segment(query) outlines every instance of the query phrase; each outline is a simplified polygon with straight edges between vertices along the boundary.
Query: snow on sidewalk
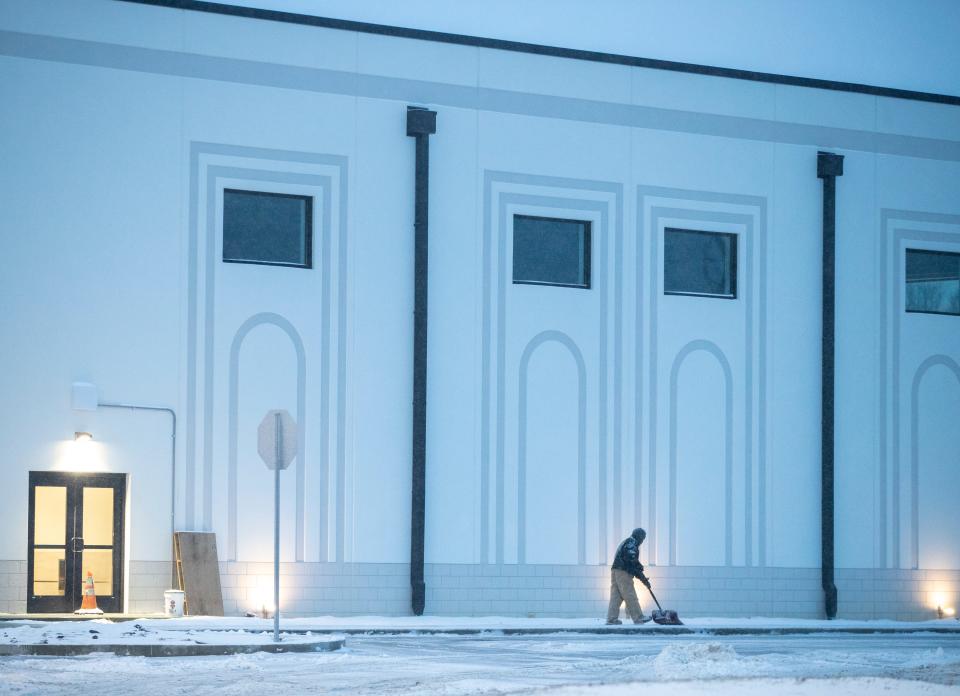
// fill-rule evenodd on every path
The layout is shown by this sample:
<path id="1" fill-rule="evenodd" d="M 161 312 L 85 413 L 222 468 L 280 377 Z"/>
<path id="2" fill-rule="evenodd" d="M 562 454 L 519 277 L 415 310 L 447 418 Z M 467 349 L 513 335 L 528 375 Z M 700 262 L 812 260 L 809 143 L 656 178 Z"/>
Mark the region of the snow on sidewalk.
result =
<path id="1" fill-rule="evenodd" d="M 435 632 L 525 630 L 542 631 L 594 631 L 607 628 L 602 618 L 535 618 L 484 616 L 470 617 L 435 616 L 348 616 L 290 617 L 281 616 L 281 628 L 293 631 L 342 631 L 409 632 L 424 631 Z M 695 631 L 737 630 L 750 631 L 891 631 L 960 630 L 960 623 L 954 619 L 932 620 L 920 622 L 905 622 L 889 620 L 874 620 L 870 621 L 794 619 L 758 617 L 752 618 L 682 618 L 685 628 Z M 241 617 L 186 617 L 175 619 L 153 619 L 146 617 L 135 622 L 147 628 L 173 630 L 272 630 L 272 619 Z M 649 622 L 638 628 L 628 621 L 621 628 L 636 628 L 655 631 L 661 628 Z"/>

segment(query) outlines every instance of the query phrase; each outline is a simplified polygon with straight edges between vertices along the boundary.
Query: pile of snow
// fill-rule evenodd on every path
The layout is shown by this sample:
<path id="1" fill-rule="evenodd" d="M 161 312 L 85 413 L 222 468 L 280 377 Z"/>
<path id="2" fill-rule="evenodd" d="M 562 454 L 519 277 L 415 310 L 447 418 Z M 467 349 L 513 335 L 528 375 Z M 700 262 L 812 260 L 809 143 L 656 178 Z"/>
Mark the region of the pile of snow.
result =
<path id="1" fill-rule="evenodd" d="M 890 673 L 909 678 L 921 678 L 925 672 L 946 667 L 955 668 L 958 664 L 956 652 L 948 654 L 941 648 L 917 652 L 897 651 L 878 651 L 867 654 L 860 652 L 843 654 L 829 649 L 811 649 L 797 652 L 784 649 L 753 655 L 740 655 L 730 642 L 677 641 L 667 644 L 651 662 L 652 678 L 659 681 L 728 679 L 740 679 L 761 676 L 769 678 L 786 678 L 809 675 L 827 678 L 867 677 L 877 673 L 877 668 L 882 665 Z"/>
<path id="2" fill-rule="evenodd" d="M 732 645 L 718 642 L 701 643 L 675 643 L 667 646 L 653 659 L 653 668 L 657 678 L 662 680 L 677 679 L 699 679 L 735 676 L 741 676 L 745 670 L 738 655 Z"/>
<path id="3" fill-rule="evenodd" d="M 238 629 L 226 630 L 193 629 L 171 630 L 141 622 L 130 622 L 114 623 L 107 619 L 88 621 L 68 621 L 25 624 L 8 627 L 0 627 L 0 645 L 31 645 L 44 644 L 84 645 L 91 644 L 127 645 L 151 645 L 155 644 L 178 645 L 258 645 L 273 641 L 272 631 L 252 632 Z M 288 644 L 314 642 L 320 636 L 308 632 L 304 634 L 280 633 L 281 641 Z M 324 638 L 342 638 L 342 636 L 324 636 Z"/>
<path id="4" fill-rule="evenodd" d="M 920 668 L 938 666 L 945 664 L 955 663 L 955 659 L 946 655 L 942 647 L 939 647 L 934 650 L 930 650 L 921 652 L 904 662 L 902 666 L 905 668 Z"/>

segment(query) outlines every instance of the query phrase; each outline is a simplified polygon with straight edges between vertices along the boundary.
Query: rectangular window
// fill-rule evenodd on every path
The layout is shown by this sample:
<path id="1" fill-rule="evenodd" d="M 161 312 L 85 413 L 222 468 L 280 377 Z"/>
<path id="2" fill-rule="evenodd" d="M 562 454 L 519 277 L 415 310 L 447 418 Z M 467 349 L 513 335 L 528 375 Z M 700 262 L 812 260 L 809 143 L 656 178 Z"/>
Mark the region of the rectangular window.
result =
<path id="1" fill-rule="evenodd" d="M 515 215 L 513 221 L 513 284 L 534 284 L 586 288 L 590 287 L 591 222 L 522 215 Z"/>
<path id="2" fill-rule="evenodd" d="M 664 294 L 703 296 L 733 299 L 737 297 L 737 234 L 721 233 L 668 228 L 664 232 Z"/>
<path id="3" fill-rule="evenodd" d="M 960 315 L 960 253 L 914 249 L 906 249 L 906 312 L 913 312 L 956 315 Z"/>
<path id="4" fill-rule="evenodd" d="M 227 262 L 290 266 L 308 268 L 312 267 L 312 198 L 308 196 L 283 194 L 230 189 L 224 189 L 223 229 L 223 260 Z"/>

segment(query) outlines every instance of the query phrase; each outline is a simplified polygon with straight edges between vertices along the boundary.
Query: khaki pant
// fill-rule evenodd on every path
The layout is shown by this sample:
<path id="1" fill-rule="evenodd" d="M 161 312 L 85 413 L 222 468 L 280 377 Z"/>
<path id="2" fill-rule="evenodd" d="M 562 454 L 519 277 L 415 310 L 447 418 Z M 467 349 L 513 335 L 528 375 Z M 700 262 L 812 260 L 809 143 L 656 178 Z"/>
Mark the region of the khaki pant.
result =
<path id="1" fill-rule="evenodd" d="M 642 614 L 634 584 L 632 575 L 622 570 L 611 569 L 611 578 L 610 598 L 606 620 L 611 621 L 619 618 L 621 604 L 625 601 L 628 614 L 635 623 L 641 619 Z"/>

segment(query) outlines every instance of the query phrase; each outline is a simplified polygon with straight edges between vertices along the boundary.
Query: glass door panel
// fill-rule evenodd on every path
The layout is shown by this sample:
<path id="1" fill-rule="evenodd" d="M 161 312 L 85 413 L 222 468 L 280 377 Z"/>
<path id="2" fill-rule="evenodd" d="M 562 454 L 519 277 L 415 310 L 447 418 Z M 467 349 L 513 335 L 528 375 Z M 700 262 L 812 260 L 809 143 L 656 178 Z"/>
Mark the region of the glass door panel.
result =
<path id="1" fill-rule="evenodd" d="M 113 596 L 113 577 L 114 573 L 113 556 L 114 531 L 114 488 L 87 486 L 82 488 L 82 531 L 84 547 L 81 564 L 82 578 L 86 579 L 89 572 L 93 574 L 96 596 L 101 597 Z"/>
<path id="2" fill-rule="evenodd" d="M 63 486 L 37 486 L 35 490 L 34 545 L 49 545 L 66 546 L 67 515 L 67 488 Z"/>
<path id="3" fill-rule="evenodd" d="M 82 553 L 82 579 L 86 579 L 88 572 L 93 574 L 96 596 L 113 596 L 113 549 L 92 549 L 86 546 Z"/>
<path id="4" fill-rule="evenodd" d="M 83 537 L 85 546 L 112 546 L 114 531 L 113 509 L 114 503 L 114 489 L 84 486 L 83 491 Z"/>
<path id="5" fill-rule="evenodd" d="M 31 484 L 29 503 L 30 515 L 28 537 L 28 611 L 46 611 L 50 612 L 67 611 L 73 602 L 73 589 L 70 582 L 73 560 L 71 537 L 73 533 L 71 506 L 74 499 L 68 481 L 55 474 L 30 474 Z"/>
<path id="6" fill-rule="evenodd" d="M 61 597 L 65 596 L 66 586 L 66 549 L 34 549 L 34 554 L 33 595 L 40 597 L 48 597 L 52 596 Z"/>

